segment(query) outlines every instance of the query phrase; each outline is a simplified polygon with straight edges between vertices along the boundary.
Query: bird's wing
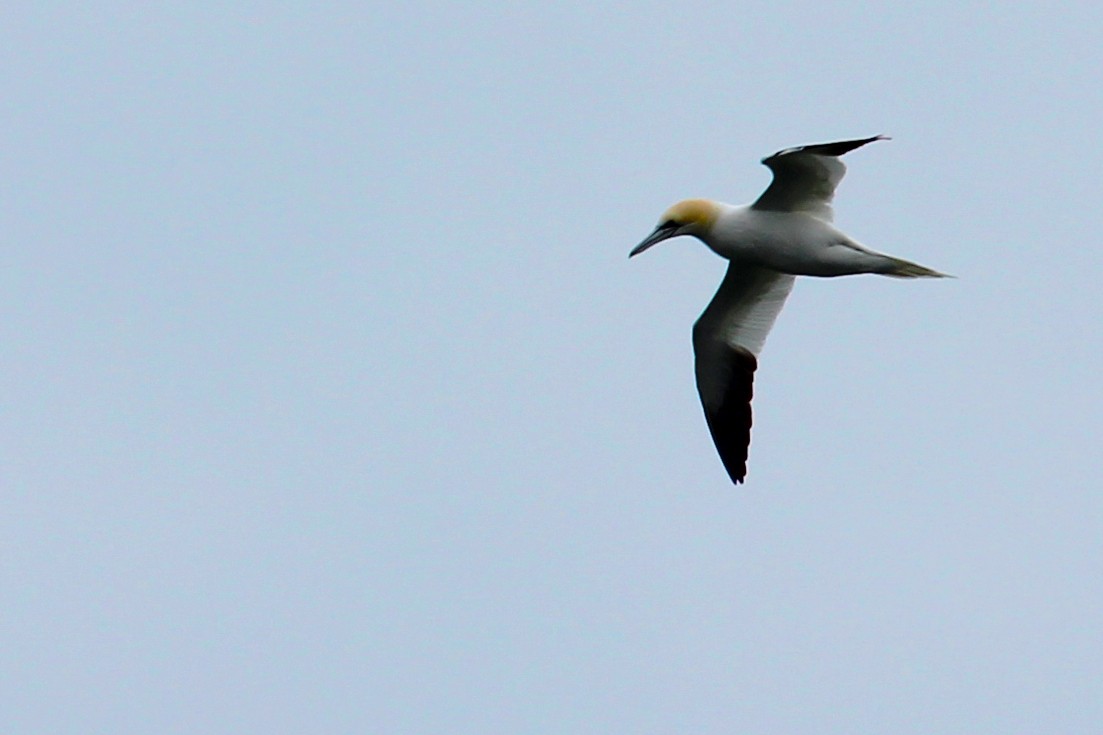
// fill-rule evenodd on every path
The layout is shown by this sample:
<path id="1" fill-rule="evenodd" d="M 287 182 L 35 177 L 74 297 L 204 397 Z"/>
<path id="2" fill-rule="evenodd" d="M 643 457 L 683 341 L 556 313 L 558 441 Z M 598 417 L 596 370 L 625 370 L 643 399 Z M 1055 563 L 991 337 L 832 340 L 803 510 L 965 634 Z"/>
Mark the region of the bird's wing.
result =
<path id="1" fill-rule="evenodd" d="M 727 273 L 715 296 L 693 327 L 696 381 L 708 425 L 723 464 L 734 483 L 741 483 L 745 477 L 752 419 L 753 376 L 757 366 L 757 356 L 794 283 L 795 276 L 742 265 L 730 264 Z"/>
<path id="2" fill-rule="evenodd" d="M 761 161 L 773 172 L 773 181 L 752 207 L 763 210 L 791 212 L 805 212 L 828 221 L 832 219 L 831 203 L 837 186 L 845 174 L 846 168 L 839 157 L 850 151 L 874 141 L 888 139 L 884 136 L 875 136 L 869 138 L 803 146 L 781 150 Z"/>

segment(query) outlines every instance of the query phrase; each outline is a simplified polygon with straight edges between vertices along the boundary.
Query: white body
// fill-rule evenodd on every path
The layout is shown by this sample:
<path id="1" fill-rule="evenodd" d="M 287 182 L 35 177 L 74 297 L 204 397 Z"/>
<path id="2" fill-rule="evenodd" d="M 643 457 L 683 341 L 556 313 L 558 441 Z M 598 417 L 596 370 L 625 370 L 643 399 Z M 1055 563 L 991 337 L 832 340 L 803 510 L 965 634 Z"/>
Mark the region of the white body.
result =
<path id="1" fill-rule="evenodd" d="M 788 274 L 825 277 L 866 273 L 887 273 L 897 266 L 900 260 L 864 248 L 825 220 L 804 212 L 784 212 L 760 210 L 750 205 L 736 206 L 718 203 L 718 214 L 711 228 L 698 237 L 719 255 L 734 262 L 757 266 Z"/>
<path id="2" fill-rule="evenodd" d="M 785 149 L 762 161 L 775 173 L 771 185 L 752 205 L 736 206 L 703 199 L 681 201 L 666 211 L 652 234 L 629 253 L 633 256 L 664 240 L 683 235 L 694 236 L 730 262 L 725 278 L 693 329 L 696 380 L 706 419 L 722 461 L 733 482 L 740 483 L 745 477 L 752 419 L 753 377 L 763 345 L 798 276 L 828 277 L 872 273 L 901 278 L 938 278 L 944 274 L 911 262 L 869 250 L 833 226 L 831 204 L 835 190 L 846 170 L 838 156 L 882 137 L 878 137 Z"/>

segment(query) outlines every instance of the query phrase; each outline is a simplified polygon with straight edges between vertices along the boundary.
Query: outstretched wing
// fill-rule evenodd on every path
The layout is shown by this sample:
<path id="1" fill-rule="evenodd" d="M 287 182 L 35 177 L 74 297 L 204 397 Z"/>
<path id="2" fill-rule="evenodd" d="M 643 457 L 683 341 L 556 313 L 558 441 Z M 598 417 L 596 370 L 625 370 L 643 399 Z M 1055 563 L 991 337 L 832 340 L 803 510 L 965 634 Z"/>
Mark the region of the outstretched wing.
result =
<path id="1" fill-rule="evenodd" d="M 850 151 L 874 141 L 888 139 L 881 135 L 868 138 L 830 143 L 809 145 L 781 150 L 761 161 L 773 171 L 773 181 L 752 207 L 756 209 L 789 212 L 804 212 L 828 221 L 832 219 L 831 203 L 837 186 L 845 174 L 846 168 L 839 157 Z"/>
<path id="2" fill-rule="evenodd" d="M 721 460 L 734 483 L 742 483 L 745 476 L 752 420 L 753 375 L 757 367 L 757 356 L 793 285 L 795 276 L 733 263 L 729 268 L 715 296 L 693 327 L 696 381 L 708 425 Z"/>

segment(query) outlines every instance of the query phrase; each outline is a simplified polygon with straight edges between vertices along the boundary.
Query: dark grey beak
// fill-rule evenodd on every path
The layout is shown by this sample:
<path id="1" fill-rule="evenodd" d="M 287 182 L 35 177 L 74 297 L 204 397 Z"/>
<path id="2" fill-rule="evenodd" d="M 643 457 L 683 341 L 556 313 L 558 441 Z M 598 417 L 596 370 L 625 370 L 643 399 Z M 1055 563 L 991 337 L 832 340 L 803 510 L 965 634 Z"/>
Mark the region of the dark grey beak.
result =
<path id="1" fill-rule="evenodd" d="M 639 254 L 658 243 L 678 235 L 680 229 L 677 225 L 669 224 L 662 224 L 655 229 L 650 235 L 641 242 L 629 253 L 629 258 Z"/>

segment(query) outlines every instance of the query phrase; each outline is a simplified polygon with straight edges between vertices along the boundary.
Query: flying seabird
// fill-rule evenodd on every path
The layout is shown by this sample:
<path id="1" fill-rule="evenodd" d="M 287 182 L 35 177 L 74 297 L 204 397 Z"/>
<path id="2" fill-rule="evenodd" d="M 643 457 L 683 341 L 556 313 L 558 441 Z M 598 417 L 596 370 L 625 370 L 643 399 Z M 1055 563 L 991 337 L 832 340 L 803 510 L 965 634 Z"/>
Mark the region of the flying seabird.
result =
<path id="1" fill-rule="evenodd" d="M 846 169 L 839 156 L 886 136 L 782 149 L 761 162 L 772 170 L 773 180 L 763 194 L 751 205 L 736 206 L 704 199 L 689 199 L 675 204 L 664 213 L 654 231 L 629 253 L 632 257 L 662 241 L 682 235 L 693 235 L 729 262 L 727 273 L 714 297 L 693 327 L 696 382 L 708 425 L 724 467 L 734 483 L 744 482 L 752 421 L 751 404 L 754 374 L 762 346 L 798 275 L 826 277 L 870 273 L 902 278 L 939 278 L 947 276 L 929 268 L 868 249 L 833 226 L 831 202 Z"/>

